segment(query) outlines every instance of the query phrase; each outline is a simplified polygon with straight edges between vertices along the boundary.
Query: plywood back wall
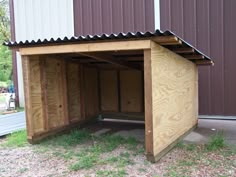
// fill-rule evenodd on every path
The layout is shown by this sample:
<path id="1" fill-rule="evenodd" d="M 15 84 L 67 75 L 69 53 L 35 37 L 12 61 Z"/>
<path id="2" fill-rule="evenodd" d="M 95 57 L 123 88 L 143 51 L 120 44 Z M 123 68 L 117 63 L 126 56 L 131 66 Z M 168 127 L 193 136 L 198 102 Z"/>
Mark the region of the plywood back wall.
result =
<path id="1" fill-rule="evenodd" d="M 79 121 L 82 119 L 81 98 L 81 70 L 80 66 L 82 66 L 78 63 L 72 62 L 68 62 L 66 67 L 67 73 L 67 90 L 68 90 L 67 94 L 68 98 L 68 102 L 69 118 L 71 122 L 78 121 Z"/>
<path id="2" fill-rule="evenodd" d="M 102 112 L 114 112 L 133 113 L 137 113 L 144 112 L 144 102 L 143 97 L 144 99 L 143 90 L 144 87 L 143 82 L 143 73 L 142 71 L 132 70 L 100 70 L 99 74 L 100 92 L 100 108 Z"/>
<path id="3" fill-rule="evenodd" d="M 83 67 L 83 82 L 80 84 L 83 84 L 83 95 L 85 114 L 85 118 L 87 119 L 89 118 L 98 116 L 99 112 L 99 104 L 98 85 L 98 70 L 97 68 L 89 67 Z"/>

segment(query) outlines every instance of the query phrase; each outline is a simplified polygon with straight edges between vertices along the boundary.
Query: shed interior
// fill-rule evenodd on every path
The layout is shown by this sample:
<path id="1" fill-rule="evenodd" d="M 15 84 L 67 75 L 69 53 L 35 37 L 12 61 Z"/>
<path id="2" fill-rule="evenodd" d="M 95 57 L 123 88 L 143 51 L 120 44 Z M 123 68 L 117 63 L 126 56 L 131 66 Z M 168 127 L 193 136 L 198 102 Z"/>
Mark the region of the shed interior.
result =
<path id="1" fill-rule="evenodd" d="M 37 55 L 29 56 L 30 60 L 23 60 L 23 65 L 29 65 L 24 67 L 30 68 L 28 75 L 30 77 L 31 93 L 31 99 L 32 111 L 34 115 L 32 121 L 33 125 L 30 129 L 34 132 L 28 134 L 31 134 L 38 138 L 43 138 L 44 132 L 47 133 L 56 129 L 65 128 L 66 125 L 79 125 L 92 119 L 101 118 L 131 119 L 132 120 L 144 120 L 144 83 L 143 60 L 143 50 L 134 50 L 132 51 L 121 51 L 92 53 L 76 53 L 52 55 Z M 27 78 L 26 74 L 24 77 Z"/>

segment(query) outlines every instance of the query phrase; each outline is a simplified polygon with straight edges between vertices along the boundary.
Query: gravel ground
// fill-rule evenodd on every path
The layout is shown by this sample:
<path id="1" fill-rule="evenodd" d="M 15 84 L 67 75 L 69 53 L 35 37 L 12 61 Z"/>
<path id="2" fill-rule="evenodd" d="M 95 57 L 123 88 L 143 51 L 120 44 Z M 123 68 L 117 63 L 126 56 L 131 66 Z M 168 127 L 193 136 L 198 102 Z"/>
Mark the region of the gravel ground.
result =
<path id="1" fill-rule="evenodd" d="M 129 160 L 129 162 L 119 166 L 119 162 L 112 162 L 104 164 L 99 164 L 88 169 L 84 169 L 77 171 L 73 171 L 68 168 L 75 160 L 73 157 L 68 158 L 64 158 L 55 154 L 59 152 L 66 153 L 67 149 L 59 147 L 52 148 L 41 145 L 27 145 L 24 147 L 12 148 L 0 147 L 0 176 L 8 177 L 31 176 L 54 176 L 58 177 L 63 176 L 99 176 L 99 171 L 102 176 L 123 176 L 117 172 L 117 174 L 108 172 L 111 171 L 119 171 L 119 169 L 123 169 L 126 175 L 131 177 L 142 176 L 183 176 L 200 177 L 229 176 L 236 177 L 236 154 L 228 153 L 227 149 L 215 152 L 206 152 L 201 150 L 201 146 L 197 146 L 196 148 L 192 149 L 181 147 L 177 147 L 160 160 L 158 163 L 152 164 L 146 161 L 144 154 L 141 152 L 131 150 L 121 145 L 111 152 L 103 153 L 100 157 L 100 159 L 105 159 L 111 157 L 119 157 L 125 154 L 123 159 Z M 86 144 L 75 146 L 74 150 L 79 152 L 81 148 L 85 148 Z M 143 149 L 142 145 L 138 145 L 138 149 Z M 4 141 L 5 140 L 0 140 L 0 146 Z"/>

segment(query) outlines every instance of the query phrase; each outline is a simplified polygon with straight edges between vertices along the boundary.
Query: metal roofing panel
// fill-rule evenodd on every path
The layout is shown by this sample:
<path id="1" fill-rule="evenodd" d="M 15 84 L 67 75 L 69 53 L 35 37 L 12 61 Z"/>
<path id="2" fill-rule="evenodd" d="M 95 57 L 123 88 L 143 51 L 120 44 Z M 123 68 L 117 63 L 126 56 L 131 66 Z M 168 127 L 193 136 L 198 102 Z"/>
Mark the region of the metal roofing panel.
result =
<path id="1" fill-rule="evenodd" d="M 144 32 L 138 32 L 134 33 L 130 32 L 126 33 L 110 34 L 94 35 L 78 36 L 74 36 L 70 38 L 67 37 L 54 39 L 55 38 L 40 40 L 40 39 L 36 41 L 35 40 L 27 41 L 29 40 L 23 41 L 13 41 L 5 42 L 4 45 L 11 47 L 25 47 L 52 44 L 57 44 L 76 43 L 83 42 L 109 40 L 116 40 L 135 39 L 142 39 L 154 37 L 159 36 L 174 36 L 178 38 L 182 43 L 179 47 L 189 47 L 195 50 L 194 54 L 202 55 L 204 59 L 208 60 L 212 60 L 209 57 L 199 51 L 195 48 L 173 33 L 169 31 L 161 32 L 163 31 L 157 30 L 154 32 L 148 32 L 150 31 Z"/>

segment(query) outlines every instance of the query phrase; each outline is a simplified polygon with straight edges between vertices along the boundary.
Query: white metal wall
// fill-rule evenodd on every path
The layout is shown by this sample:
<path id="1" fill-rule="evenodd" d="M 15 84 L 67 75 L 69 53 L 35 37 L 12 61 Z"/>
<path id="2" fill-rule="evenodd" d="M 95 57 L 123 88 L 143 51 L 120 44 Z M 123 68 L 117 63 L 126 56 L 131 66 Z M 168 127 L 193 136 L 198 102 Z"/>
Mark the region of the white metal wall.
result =
<path id="1" fill-rule="evenodd" d="M 15 37 L 16 41 L 32 40 L 56 38 L 61 37 L 65 37 L 65 36 L 69 37 L 74 35 L 74 25 L 73 0 L 14 0 L 14 6 L 15 28 Z M 19 96 L 20 106 L 24 106 L 24 96 L 22 76 L 22 72 L 21 59 L 19 54 L 17 54 L 18 83 L 19 91 Z"/>
<path id="2" fill-rule="evenodd" d="M 160 29 L 160 0 L 154 0 L 154 13 L 155 17 L 154 15 L 155 23 L 155 29 Z"/>

